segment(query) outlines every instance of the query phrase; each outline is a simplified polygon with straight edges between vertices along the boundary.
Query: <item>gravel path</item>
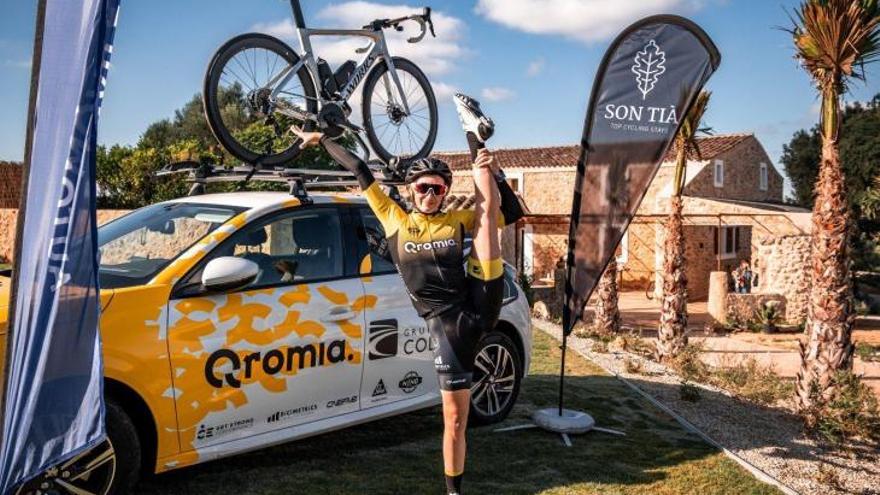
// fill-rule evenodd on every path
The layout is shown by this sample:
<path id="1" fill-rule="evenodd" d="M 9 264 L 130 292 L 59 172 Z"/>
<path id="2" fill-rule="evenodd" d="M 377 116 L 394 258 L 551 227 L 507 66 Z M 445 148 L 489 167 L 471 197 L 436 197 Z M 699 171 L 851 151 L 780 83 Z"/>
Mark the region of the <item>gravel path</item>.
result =
<path id="1" fill-rule="evenodd" d="M 845 494 L 880 495 L 880 454 L 876 446 L 857 448 L 855 454 L 834 453 L 826 450 L 802 433 L 802 425 L 798 418 L 788 410 L 760 406 L 737 399 L 717 388 L 700 385 L 700 400 L 693 402 L 680 399 L 680 378 L 664 366 L 632 353 L 617 351 L 602 353 L 592 352 L 592 340 L 569 336 L 569 347 L 588 359 L 624 378 L 680 415 L 718 443 L 802 495 L 841 493 Z M 533 318 L 534 327 L 561 340 L 560 325 Z M 637 374 L 625 372 L 624 364 L 625 358 L 641 363 L 642 372 Z"/>

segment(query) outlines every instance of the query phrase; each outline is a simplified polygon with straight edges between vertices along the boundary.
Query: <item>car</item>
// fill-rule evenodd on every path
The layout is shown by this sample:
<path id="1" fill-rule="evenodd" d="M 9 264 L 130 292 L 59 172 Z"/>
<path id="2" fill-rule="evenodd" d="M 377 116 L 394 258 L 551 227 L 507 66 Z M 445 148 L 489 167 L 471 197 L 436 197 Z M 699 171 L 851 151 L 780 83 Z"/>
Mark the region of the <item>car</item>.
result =
<path id="1" fill-rule="evenodd" d="M 191 196 L 140 208 L 99 228 L 101 331 L 103 350 L 107 441 L 60 469 L 51 469 L 21 488 L 18 493 L 45 493 L 72 484 L 84 493 L 124 493 L 131 489 L 141 474 L 163 472 L 439 404 L 440 395 L 432 355 L 435 345 L 422 318 L 417 315 L 396 268 L 381 252 L 382 227 L 361 196 L 326 192 L 297 197 L 283 192 L 237 192 Z M 497 326 L 480 340 L 476 361 L 471 412 L 472 423 L 487 424 L 503 420 L 513 407 L 530 360 L 531 328 L 528 305 L 510 266 L 506 266 L 504 302 Z M 0 306 L 7 305 L 9 280 L 0 287 Z M 6 309 L 0 308 L 0 330 L 6 326 Z"/>

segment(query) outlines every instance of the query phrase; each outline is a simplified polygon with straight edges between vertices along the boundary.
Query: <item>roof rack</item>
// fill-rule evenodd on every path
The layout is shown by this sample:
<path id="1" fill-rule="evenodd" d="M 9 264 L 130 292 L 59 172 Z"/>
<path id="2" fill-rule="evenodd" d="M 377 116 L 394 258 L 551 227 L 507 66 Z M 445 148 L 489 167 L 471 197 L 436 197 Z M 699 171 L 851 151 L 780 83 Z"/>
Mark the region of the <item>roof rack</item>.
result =
<path id="1" fill-rule="evenodd" d="M 188 196 L 205 194 L 205 185 L 213 183 L 237 183 L 239 190 L 251 181 L 285 183 L 289 184 L 289 193 L 304 202 L 311 202 L 308 196 L 308 190 L 335 187 L 350 187 L 359 185 L 353 174 L 344 170 L 330 170 L 282 167 L 278 168 L 264 168 L 259 165 L 247 165 L 227 166 L 191 161 L 184 161 L 168 164 L 153 175 L 157 177 L 183 174 L 187 175 L 186 181 L 192 183 Z M 393 187 L 404 184 L 383 162 L 369 162 L 369 166 L 380 183 Z"/>

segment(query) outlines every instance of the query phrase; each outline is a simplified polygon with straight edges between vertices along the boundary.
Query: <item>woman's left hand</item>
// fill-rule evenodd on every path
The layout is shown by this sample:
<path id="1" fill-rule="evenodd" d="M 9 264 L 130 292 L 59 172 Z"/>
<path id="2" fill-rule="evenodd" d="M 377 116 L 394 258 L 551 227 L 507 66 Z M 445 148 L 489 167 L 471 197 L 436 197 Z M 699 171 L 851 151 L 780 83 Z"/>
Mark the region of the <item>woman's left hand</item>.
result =
<path id="1" fill-rule="evenodd" d="M 483 148 L 478 151 L 476 159 L 473 165 L 474 169 L 487 168 L 491 171 L 495 173 L 496 163 L 492 154 L 487 149 Z"/>

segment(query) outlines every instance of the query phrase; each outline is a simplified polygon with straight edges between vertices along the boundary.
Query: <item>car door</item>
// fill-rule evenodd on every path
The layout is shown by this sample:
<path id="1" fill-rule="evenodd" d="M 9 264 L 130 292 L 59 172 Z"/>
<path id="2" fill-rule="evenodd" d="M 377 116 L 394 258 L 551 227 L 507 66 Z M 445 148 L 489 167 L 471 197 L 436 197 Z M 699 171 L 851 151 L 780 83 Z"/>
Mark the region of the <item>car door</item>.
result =
<path id="1" fill-rule="evenodd" d="M 181 443 L 184 450 L 233 440 L 358 410 L 363 358 L 363 285 L 355 273 L 354 256 L 345 256 L 343 233 L 352 218 L 335 207 L 302 207 L 276 214 L 243 227 L 218 246 L 178 284 L 168 309 L 168 337 Z M 202 269 L 210 260 L 220 256 L 239 256 L 253 261 L 260 268 L 257 278 L 248 286 L 225 293 L 205 293 L 200 283 Z"/>
<path id="2" fill-rule="evenodd" d="M 380 241 L 384 240 L 384 232 L 379 221 L 368 208 L 359 208 L 361 224 L 358 233 L 360 244 L 360 271 L 366 295 L 375 299 L 375 303 L 366 309 L 366 347 L 364 365 L 363 383 L 360 394 L 365 408 L 411 398 L 430 393 L 438 393 L 438 383 L 433 365 L 433 351 L 437 345 L 436 340 L 432 339 L 424 321 L 415 310 L 401 278 L 392 262 L 381 252 Z"/>

